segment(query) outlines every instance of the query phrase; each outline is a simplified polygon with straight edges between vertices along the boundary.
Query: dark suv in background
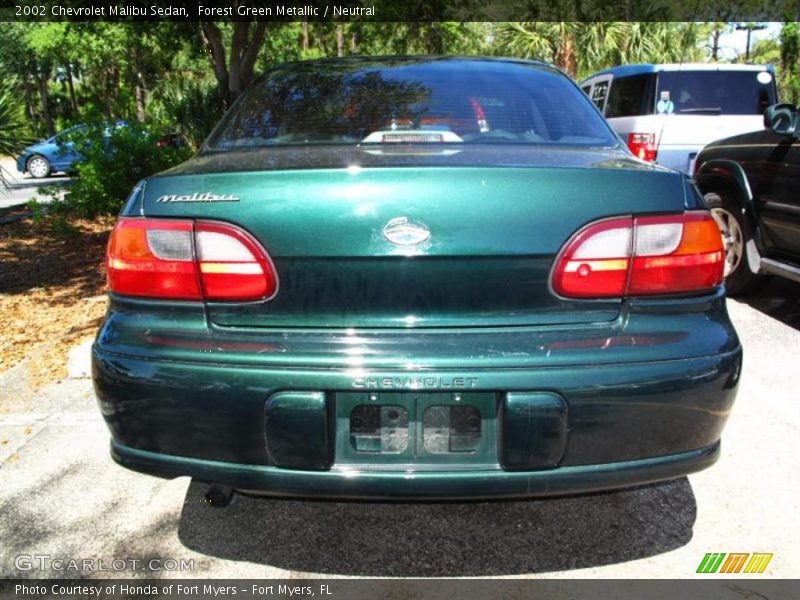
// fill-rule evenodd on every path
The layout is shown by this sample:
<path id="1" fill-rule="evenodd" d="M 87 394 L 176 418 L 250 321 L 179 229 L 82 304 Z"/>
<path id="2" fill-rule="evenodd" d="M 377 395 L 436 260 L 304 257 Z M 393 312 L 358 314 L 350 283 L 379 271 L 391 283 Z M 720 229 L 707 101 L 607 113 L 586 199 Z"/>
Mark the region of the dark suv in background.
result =
<path id="1" fill-rule="evenodd" d="M 777 104 L 768 108 L 764 117 L 766 129 L 718 140 L 705 147 L 696 158 L 695 179 L 720 227 L 726 250 L 725 276 L 728 291 L 731 295 L 748 293 L 757 285 L 762 274 L 773 274 L 800 281 L 800 196 L 797 191 L 800 180 L 800 147 L 797 108 L 788 104 Z"/>

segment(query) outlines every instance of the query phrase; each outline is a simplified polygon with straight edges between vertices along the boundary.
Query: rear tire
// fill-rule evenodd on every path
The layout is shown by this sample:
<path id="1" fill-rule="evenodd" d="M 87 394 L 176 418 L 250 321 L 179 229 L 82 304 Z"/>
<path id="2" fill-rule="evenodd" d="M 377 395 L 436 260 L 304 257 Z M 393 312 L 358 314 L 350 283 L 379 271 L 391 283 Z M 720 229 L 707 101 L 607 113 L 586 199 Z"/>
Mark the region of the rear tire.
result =
<path id="1" fill-rule="evenodd" d="M 730 296 L 739 296 L 748 294 L 763 283 L 764 277 L 753 273 L 748 266 L 747 245 L 753 238 L 749 224 L 744 217 L 741 205 L 727 196 L 711 192 L 704 195 L 706 202 L 721 232 L 725 251 L 725 282 L 727 291 Z"/>
<path id="2" fill-rule="evenodd" d="M 31 176 L 31 177 L 39 179 L 48 177 L 51 173 L 52 168 L 48 160 L 44 157 L 40 155 L 33 155 L 28 159 L 26 167 L 28 172 Z"/>

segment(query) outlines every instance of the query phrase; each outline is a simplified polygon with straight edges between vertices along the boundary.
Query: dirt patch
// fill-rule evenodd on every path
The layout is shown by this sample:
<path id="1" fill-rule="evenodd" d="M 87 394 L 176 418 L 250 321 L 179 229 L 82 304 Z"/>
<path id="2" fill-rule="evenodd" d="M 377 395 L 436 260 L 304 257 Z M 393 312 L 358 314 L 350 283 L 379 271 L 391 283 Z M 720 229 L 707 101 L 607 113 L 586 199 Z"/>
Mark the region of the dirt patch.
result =
<path id="1" fill-rule="evenodd" d="M 69 222 L 48 220 L 38 223 L 26 219 L 0 226 L 0 318 L 4 326 L 0 329 L 0 373 L 31 357 L 36 359 L 28 361 L 28 375 L 33 386 L 38 386 L 66 376 L 67 355 L 70 348 L 86 338 L 94 336 L 106 310 L 104 258 L 105 246 L 115 219 L 106 218 L 93 221 L 77 220 Z"/>

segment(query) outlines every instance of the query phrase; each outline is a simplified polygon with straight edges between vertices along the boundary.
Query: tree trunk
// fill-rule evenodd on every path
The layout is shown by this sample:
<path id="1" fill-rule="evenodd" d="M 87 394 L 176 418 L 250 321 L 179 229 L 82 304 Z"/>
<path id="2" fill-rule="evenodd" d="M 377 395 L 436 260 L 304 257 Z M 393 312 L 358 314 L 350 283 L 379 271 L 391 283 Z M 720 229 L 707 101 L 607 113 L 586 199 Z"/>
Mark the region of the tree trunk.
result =
<path id="1" fill-rule="evenodd" d="M 111 99 L 111 102 L 105 102 L 104 106 L 106 114 L 110 119 L 114 114 L 116 109 L 119 105 L 120 75 L 120 68 L 115 64 L 110 67 L 107 83 L 107 98 Z"/>
<path id="2" fill-rule="evenodd" d="M 202 38 L 217 80 L 220 91 L 225 101 L 226 107 L 229 103 L 228 94 L 229 78 L 225 51 L 220 31 L 215 23 L 201 22 L 200 25 Z"/>
<path id="3" fill-rule="evenodd" d="M 134 48 L 133 53 L 133 60 L 132 60 L 134 72 L 134 95 L 137 121 L 143 123 L 146 118 L 145 110 L 146 106 L 146 86 L 143 72 L 143 68 L 139 48 Z"/>
<path id="4" fill-rule="evenodd" d="M 573 80 L 577 74 L 577 57 L 574 50 L 574 42 L 568 34 L 565 34 L 562 39 L 556 54 L 556 65 L 565 71 Z"/>
<path id="5" fill-rule="evenodd" d="M 714 63 L 718 61 L 719 49 L 719 42 L 721 35 L 721 29 L 716 25 L 712 33 L 712 46 L 711 59 Z"/>
<path id="6" fill-rule="evenodd" d="M 67 84 L 69 93 L 71 107 L 73 112 L 76 117 L 79 110 L 75 91 L 72 70 L 72 65 L 68 63 L 66 65 Z"/>
<path id="7" fill-rule="evenodd" d="M 137 121 L 141 123 L 145 122 L 145 96 L 146 94 L 145 89 L 139 80 L 141 74 L 137 74 L 137 82 L 134 87 L 134 91 Z"/>
<path id="8" fill-rule="evenodd" d="M 343 24 L 340 23 L 336 25 L 336 28 L 337 56 L 341 58 L 344 54 L 344 29 Z"/>
<path id="9" fill-rule="evenodd" d="M 45 124 L 45 128 L 48 136 L 52 136 L 55 135 L 55 129 L 51 112 L 50 107 L 49 95 L 47 87 L 49 77 L 46 73 L 35 71 L 34 75 L 40 97 L 42 109 L 42 116 Z"/>
<path id="10" fill-rule="evenodd" d="M 30 84 L 27 74 L 22 76 L 23 93 L 27 111 L 31 120 L 34 134 L 37 138 L 41 137 L 41 126 L 40 121 L 36 112 L 35 102 L 30 88 Z"/>
<path id="11" fill-rule="evenodd" d="M 301 23 L 302 27 L 302 32 L 301 49 L 306 52 L 309 48 L 309 30 L 308 23 L 307 19 L 303 19 Z"/>
<path id="12" fill-rule="evenodd" d="M 260 50 L 263 45 L 268 23 L 265 21 L 259 21 L 252 29 L 252 33 L 249 38 L 241 56 L 241 63 L 240 72 L 241 76 L 240 89 L 240 93 L 249 87 L 253 83 L 255 64 Z M 251 29 L 248 23 L 247 30 L 248 35 Z"/>
<path id="13" fill-rule="evenodd" d="M 226 98 L 227 107 L 253 82 L 255 62 L 259 51 L 263 45 L 267 26 L 267 22 L 261 21 L 256 23 L 244 22 L 235 22 L 229 56 L 226 55 L 221 33 L 216 23 L 204 22 L 200 24 L 204 43 L 210 58 L 219 86 Z"/>
<path id="14" fill-rule="evenodd" d="M 426 38 L 427 54 L 432 55 L 443 54 L 443 51 L 440 32 L 435 23 L 431 23 L 427 25 Z"/>

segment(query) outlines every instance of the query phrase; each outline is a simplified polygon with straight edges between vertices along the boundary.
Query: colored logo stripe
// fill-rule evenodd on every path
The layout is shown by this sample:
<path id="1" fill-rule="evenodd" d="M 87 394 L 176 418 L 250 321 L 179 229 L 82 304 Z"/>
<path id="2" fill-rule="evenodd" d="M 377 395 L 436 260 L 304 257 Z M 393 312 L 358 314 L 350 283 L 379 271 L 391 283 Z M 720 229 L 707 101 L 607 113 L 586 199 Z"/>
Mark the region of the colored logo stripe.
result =
<path id="1" fill-rule="evenodd" d="M 724 553 L 707 553 L 697 569 L 697 573 L 716 573 L 726 554 Z"/>
<path id="2" fill-rule="evenodd" d="M 745 573 L 763 573 L 771 560 L 773 553 L 753 553 L 750 560 L 745 568 Z"/>
<path id="3" fill-rule="evenodd" d="M 774 555 L 771 553 L 707 553 L 702 560 L 696 572 L 708 574 L 718 573 L 740 573 L 744 567 L 744 573 L 763 573 Z"/>
<path id="4" fill-rule="evenodd" d="M 722 573 L 739 573 L 744 565 L 750 553 L 730 553 L 719 571 Z"/>

